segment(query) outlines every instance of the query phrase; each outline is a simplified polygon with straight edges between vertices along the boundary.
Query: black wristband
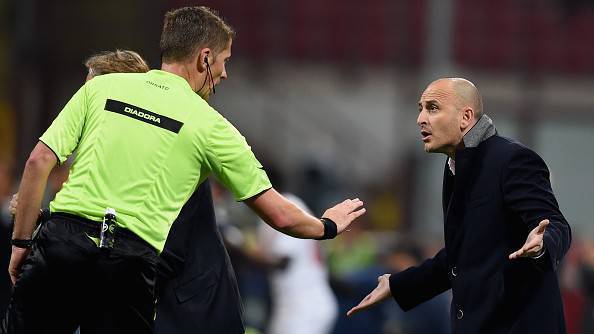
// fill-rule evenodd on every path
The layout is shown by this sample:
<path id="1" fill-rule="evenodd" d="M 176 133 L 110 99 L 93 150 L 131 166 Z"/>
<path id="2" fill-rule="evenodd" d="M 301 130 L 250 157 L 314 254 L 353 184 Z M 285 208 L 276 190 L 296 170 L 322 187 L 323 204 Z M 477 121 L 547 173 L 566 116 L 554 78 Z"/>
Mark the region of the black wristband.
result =
<path id="1" fill-rule="evenodd" d="M 28 249 L 32 247 L 33 240 L 31 239 L 11 239 L 11 244 L 16 247 L 19 248 Z"/>
<path id="2" fill-rule="evenodd" d="M 336 237 L 337 233 L 337 226 L 335 222 L 328 218 L 323 217 L 319 220 L 323 223 L 324 227 L 324 234 L 321 238 L 316 238 L 316 240 L 321 240 L 332 239 Z"/>

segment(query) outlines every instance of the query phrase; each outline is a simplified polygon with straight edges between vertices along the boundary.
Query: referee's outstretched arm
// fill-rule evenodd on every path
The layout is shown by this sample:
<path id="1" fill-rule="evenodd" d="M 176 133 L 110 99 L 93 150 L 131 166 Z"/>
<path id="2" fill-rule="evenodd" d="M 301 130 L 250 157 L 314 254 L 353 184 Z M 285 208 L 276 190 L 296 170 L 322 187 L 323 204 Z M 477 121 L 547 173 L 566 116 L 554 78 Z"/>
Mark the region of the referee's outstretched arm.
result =
<path id="1" fill-rule="evenodd" d="M 364 214 L 366 210 L 363 206 L 363 202 L 359 198 L 352 199 L 348 199 L 326 210 L 320 219 L 316 218 L 302 210 L 272 188 L 271 188 L 244 201 L 251 208 L 267 223 L 274 228 L 286 234 L 299 238 L 324 239 L 332 238 L 343 231 L 357 218 Z"/>

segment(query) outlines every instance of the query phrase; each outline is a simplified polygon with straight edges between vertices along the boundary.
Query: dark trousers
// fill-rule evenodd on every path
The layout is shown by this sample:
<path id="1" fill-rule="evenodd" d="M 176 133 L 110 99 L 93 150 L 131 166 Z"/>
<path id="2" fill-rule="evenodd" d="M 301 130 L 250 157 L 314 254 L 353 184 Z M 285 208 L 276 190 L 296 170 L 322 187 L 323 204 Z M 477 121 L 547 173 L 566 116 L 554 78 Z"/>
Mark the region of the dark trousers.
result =
<path id="1" fill-rule="evenodd" d="M 6 222 L 2 221 L 2 217 L 0 217 L 0 270 L 5 270 L 0 272 L 0 315 L 3 315 L 5 311 L 11 294 L 11 290 L 12 286 L 7 270 L 11 254 L 11 246 L 10 242 L 12 230 L 12 226 Z"/>
<path id="2" fill-rule="evenodd" d="M 5 333 L 33 333 L 72 334 L 79 325 L 83 333 L 152 333 L 154 310 L 154 289 L 156 273 L 157 253 L 155 249 L 128 230 L 120 229 L 116 232 L 114 248 L 107 253 L 99 250 L 92 238 L 98 237 L 100 223 L 90 221 L 71 215 L 54 215 L 42 227 L 29 255 L 22 266 L 22 272 L 16 283 L 0 332 Z"/>
<path id="3" fill-rule="evenodd" d="M 210 185 L 207 181 L 200 185 L 184 206 L 171 228 L 164 248 L 161 254 L 159 268 L 160 286 L 154 334 L 236 334 L 245 332 L 243 324 L 243 309 L 233 268 L 217 227 L 211 193 Z"/>

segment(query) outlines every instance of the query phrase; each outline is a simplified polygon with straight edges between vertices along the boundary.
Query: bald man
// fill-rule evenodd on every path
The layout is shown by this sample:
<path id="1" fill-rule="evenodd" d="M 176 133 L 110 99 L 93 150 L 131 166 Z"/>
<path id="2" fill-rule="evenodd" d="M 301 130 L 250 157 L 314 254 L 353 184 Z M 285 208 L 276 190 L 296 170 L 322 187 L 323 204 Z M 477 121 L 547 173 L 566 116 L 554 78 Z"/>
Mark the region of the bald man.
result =
<path id="1" fill-rule="evenodd" d="M 496 333 L 565 333 L 563 310 L 556 271 L 571 242 L 570 227 L 560 210 L 550 185 L 549 172 L 545 163 L 536 153 L 516 141 L 499 136 L 490 118 L 484 114 L 481 97 L 475 85 L 466 79 L 456 78 L 444 78 L 432 82 L 423 93 L 418 104 L 420 113 L 417 120 L 425 152 L 447 154 L 444 171 L 443 200 L 445 246 L 432 258 L 399 273 L 382 275 L 378 279 L 378 286 L 357 305 L 348 312 L 349 317 L 392 296 L 402 309 L 406 311 L 450 289 L 453 296 L 450 313 L 452 333 Z"/>

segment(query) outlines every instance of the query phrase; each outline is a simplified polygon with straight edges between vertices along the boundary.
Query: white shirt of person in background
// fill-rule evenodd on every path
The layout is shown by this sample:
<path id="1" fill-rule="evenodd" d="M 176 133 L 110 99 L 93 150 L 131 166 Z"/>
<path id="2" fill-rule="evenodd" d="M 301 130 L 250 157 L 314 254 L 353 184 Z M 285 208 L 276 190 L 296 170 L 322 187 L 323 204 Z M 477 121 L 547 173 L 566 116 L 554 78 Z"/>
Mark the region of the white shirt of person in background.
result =
<path id="1" fill-rule="evenodd" d="M 288 257 L 288 266 L 282 270 L 272 270 L 269 275 L 272 304 L 272 312 L 267 333 L 272 334 L 327 334 L 332 331 L 338 312 L 338 307 L 336 299 L 329 285 L 327 268 L 321 250 L 319 241 L 308 239 L 300 239 L 291 237 L 278 232 L 266 224 L 260 223 L 258 231 L 259 242 L 268 256 L 279 259 L 284 257 Z M 283 195 L 297 206 L 311 214 L 305 203 L 295 195 L 284 193 Z"/>

